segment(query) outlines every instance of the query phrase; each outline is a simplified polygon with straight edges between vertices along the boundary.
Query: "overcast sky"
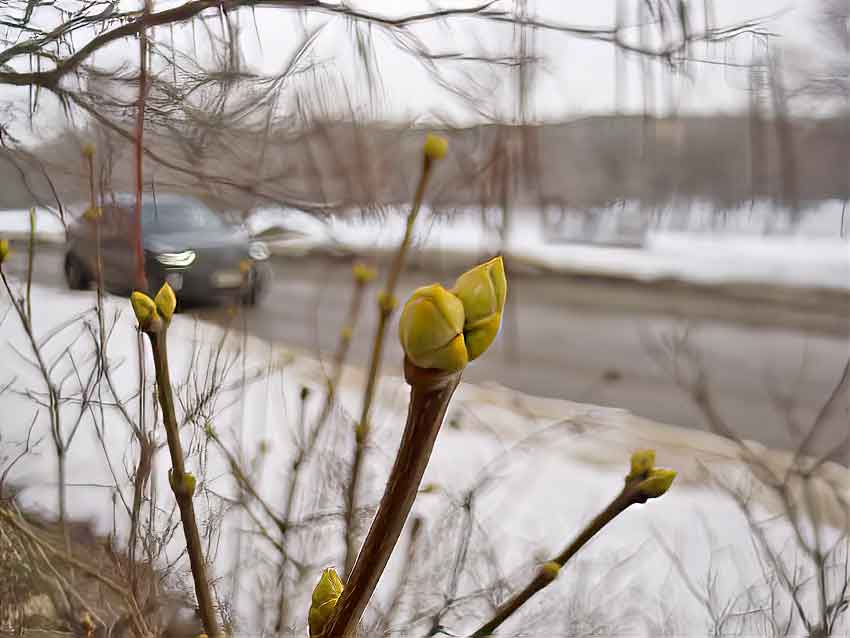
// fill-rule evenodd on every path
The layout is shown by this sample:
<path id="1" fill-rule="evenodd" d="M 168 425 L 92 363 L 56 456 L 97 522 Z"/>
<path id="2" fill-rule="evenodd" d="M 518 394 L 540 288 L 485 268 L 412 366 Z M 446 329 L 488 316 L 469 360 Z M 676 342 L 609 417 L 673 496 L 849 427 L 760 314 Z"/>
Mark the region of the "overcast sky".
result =
<path id="1" fill-rule="evenodd" d="M 620 103 L 617 99 L 617 54 L 610 44 L 580 39 L 552 31 L 539 31 L 534 35 L 536 55 L 541 56 L 529 101 L 530 116 L 538 120 L 571 118 L 586 114 L 615 111 L 642 112 L 646 103 L 654 114 L 735 112 L 747 108 L 748 71 L 734 65 L 745 65 L 764 52 L 765 38 L 744 36 L 724 44 L 698 45 L 691 55 L 706 62 L 688 64 L 684 73 L 672 74 L 659 63 L 650 64 L 646 72 L 638 55 L 620 56 Z M 306 91 L 317 77 L 337 91 L 336 100 L 341 103 L 345 85 L 359 111 L 368 116 L 421 121 L 445 117 L 457 123 L 468 123 L 481 115 L 439 86 L 418 61 L 402 50 L 387 33 L 375 28 L 371 31 L 377 69 L 375 93 L 368 93 L 350 24 L 340 18 L 309 14 L 306 19 L 294 12 L 263 8 L 256 10 L 256 25 L 249 11 L 239 13 L 243 56 L 249 70 L 271 73 L 286 64 L 303 28 L 310 30 L 325 23 L 313 52 L 321 72 L 294 78 L 283 98 L 282 108 L 289 108 L 295 91 Z M 792 63 L 823 55 L 813 23 L 819 0 L 713 0 L 715 26 L 725 26 L 756 18 L 764 19 L 763 28 L 777 35 L 770 40 L 771 50 L 784 49 Z M 419 25 L 409 30 L 433 52 L 498 56 L 516 53 L 511 27 L 493 25 L 479 19 L 466 18 L 435 25 Z M 510 118 L 516 111 L 516 76 L 503 67 L 493 72 L 479 63 L 440 63 L 441 75 L 475 95 L 475 107 L 486 114 Z M 574 3 L 560 0 L 529 0 L 529 13 L 562 24 L 607 27 L 615 25 L 615 0 L 588 0 Z M 427 10 L 432 4 L 415 0 L 360 0 L 356 8 L 390 15 Z M 95 61 L 99 67 L 116 67 L 137 55 L 137 43 L 119 42 L 98 53 Z M 63 126 L 61 111 L 46 100 L 39 121 L 43 132 Z M 638 25 L 637 0 L 621 0 L 628 24 Z M 702 0 L 691 0 L 694 31 L 703 29 Z M 176 28 L 176 41 L 190 51 L 191 30 L 186 26 Z M 19 105 L 26 104 L 26 90 L 0 89 L 4 98 L 16 98 Z M 639 28 L 626 30 L 625 36 L 637 45 Z M 166 29 L 159 29 L 155 35 L 162 41 L 169 37 Z M 154 2 L 157 10 L 174 5 L 170 2 Z M 645 95 L 647 71 L 653 90 Z M 29 138 L 24 126 L 17 126 L 15 132 Z M 438 6 L 464 6 L 465 2 L 442 3 Z M 212 12 L 209 23 L 214 30 L 217 23 Z M 206 58 L 203 43 L 197 57 Z M 136 6 L 123 0 L 122 7 Z"/>

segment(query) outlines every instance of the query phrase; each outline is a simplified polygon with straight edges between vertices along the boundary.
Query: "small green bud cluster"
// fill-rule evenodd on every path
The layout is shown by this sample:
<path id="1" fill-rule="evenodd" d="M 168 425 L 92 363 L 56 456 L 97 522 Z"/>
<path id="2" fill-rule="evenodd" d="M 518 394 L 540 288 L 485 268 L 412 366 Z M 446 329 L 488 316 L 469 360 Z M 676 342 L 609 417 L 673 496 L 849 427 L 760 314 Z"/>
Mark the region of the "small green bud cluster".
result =
<path id="1" fill-rule="evenodd" d="M 633 453 L 631 457 L 631 467 L 630 472 L 625 479 L 627 485 L 637 485 L 638 502 L 644 502 L 649 499 L 660 497 L 669 490 L 677 474 L 674 470 L 655 467 L 655 451 L 650 449 L 643 449 Z"/>
<path id="2" fill-rule="evenodd" d="M 454 371 L 464 368 L 468 362 L 483 354 L 498 334 L 506 298 L 507 284 L 502 257 L 497 257 L 460 275 L 451 291 L 437 283 L 417 289 L 406 302 L 401 315 L 399 326 L 400 341 L 408 359 L 417 367 Z"/>

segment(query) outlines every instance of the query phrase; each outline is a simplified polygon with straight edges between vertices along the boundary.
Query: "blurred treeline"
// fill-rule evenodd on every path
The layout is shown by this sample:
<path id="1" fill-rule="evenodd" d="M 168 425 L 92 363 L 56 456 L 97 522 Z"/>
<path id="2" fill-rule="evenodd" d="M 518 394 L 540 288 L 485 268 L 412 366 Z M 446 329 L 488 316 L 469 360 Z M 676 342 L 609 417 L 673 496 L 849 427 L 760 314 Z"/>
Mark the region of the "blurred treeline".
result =
<path id="1" fill-rule="evenodd" d="M 534 126 L 484 125 L 447 131 L 454 152 L 437 177 L 431 199 L 442 206 L 498 206 L 509 200 L 512 206 L 556 205 L 581 208 L 606 206 L 619 200 L 634 200 L 649 206 L 664 204 L 674 197 L 709 202 L 718 210 L 736 208 L 755 200 L 770 200 L 785 208 L 804 210 L 809 202 L 850 197 L 850 118 L 776 120 L 740 115 L 659 119 L 636 116 L 595 116 L 564 123 Z M 421 132 L 407 126 L 382 123 L 316 122 L 296 127 L 278 127 L 268 135 L 261 130 L 202 130 L 177 134 L 150 126 L 145 141 L 156 157 L 146 157 L 145 180 L 149 188 L 197 193 L 223 208 L 246 211 L 258 206 L 289 205 L 315 211 L 407 202 L 417 171 Z M 101 189 L 132 190 L 132 143 L 101 130 L 72 131 L 30 149 L 30 155 L 0 148 L 0 208 L 16 208 L 54 200 L 45 172 L 66 203 L 84 198 L 88 187 L 79 151 L 83 143 L 94 140 L 98 147 L 98 182 Z"/>

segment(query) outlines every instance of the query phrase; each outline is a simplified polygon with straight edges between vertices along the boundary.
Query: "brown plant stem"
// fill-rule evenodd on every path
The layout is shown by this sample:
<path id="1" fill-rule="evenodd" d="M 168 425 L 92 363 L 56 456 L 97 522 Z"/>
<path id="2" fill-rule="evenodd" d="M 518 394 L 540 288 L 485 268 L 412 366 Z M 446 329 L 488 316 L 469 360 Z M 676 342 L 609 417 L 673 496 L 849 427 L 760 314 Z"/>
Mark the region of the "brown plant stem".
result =
<path id="1" fill-rule="evenodd" d="M 355 553 L 356 536 L 354 521 L 355 501 L 362 470 L 363 459 L 370 426 L 369 422 L 370 412 L 379 373 L 387 325 L 395 307 L 394 295 L 398 280 L 404 267 L 407 252 L 410 244 L 415 223 L 433 167 L 433 161 L 426 155 L 423 161 L 423 167 L 411 210 L 407 218 L 405 233 L 393 259 L 384 288 L 379 297 L 379 317 L 371 351 L 369 371 L 366 381 L 360 418 L 358 422 L 354 458 L 346 496 L 345 527 L 345 548 L 344 573 L 347 577 L 351 572 Z"/>
<path id="2" fill-rule="evenodd" d="M 634 482 L 626 485 L 607 507 L 592 520 L 561 553 L 551 560 L 561 568 L 590 540 L 605 526 L 631 505 L 639 501 L 638 482 Z M 551 573 L 547 574 L 545 570 L 539 570 L 535 576 L 523 589 L 497 608 L 492 617 L 471 635 L 471 638 L 482 638 L 490 635 L 506 620 L 516 612 L 533 596 L 552 582 L 555 578 Z"/>
<path id="3" fill-rule="evenodd" d="M 344 326 L 341 332 L 333 358 L 331 373 L 327 380 L 327 391 L 322 409 L 313 428 L 298 450 L 292 462 L 285 509 L 278 524 L 281 534 L 281 545 L 285 550 L 287 543 L 287 536 L 291 525 L 293 500 L 298 488 L 307 457 L 311 454 L 335 406 L 337 391 L 350 347 L 353 333 L 361 313 L 362 303 L 368 284 L 367 280 L 355 278 L 355 284 Z M 278 617 L 275 628 L 279 632 L 286 620 L 287 610 L 287 596 L 285 576 L 285 567 L 289 560 L 285 553 L 281 558 L 280 576 L 281 588 L 278 606 Z M 300 416 L 304 418 L 304 404 Z"/>
<path id="4" fill-rule="evenodd" d="M 170 481 L 179 509 L 191 567 L 200 616 L 206 635 L 212 638 L 220 635 L 206 572 L 206 566 L 192 499 L 193 493 L 187 490 L 185 480 L 186 475 L 182 448 L 176 416 L 167 356 L 166 329 L 148 333 L 152 345 L 159 402 L 162 409 L 163 418 L 172 464 Z"/>
<path id="5" fill-rule="evenodd" d="M 142 197 L 143 187 L 143 139 L 147 93 L 147 54 L 148 46 L 146 29 L 142 28 L 139 32 L 140 69 L 139 82 L 139 92 L 136 119 L 136 127 L 134 143 L 135 193 L 135 204 L 133 230 L 133 242 L 135 261 L 135 271 L 136 287 L 140 290 L 146 290 L 147 288 L 141 230 Z M 152 0 L 144 0 L 143 18 L 148 18 L 152 11 Z"/>
<path id="6" fill-rule="evenodd" d="M 336 402 L 336 394 L 350 347 L 354 331 L 361 313 L 362 302 L 369 283 L 361 280 L 356 280 L 354 290 L 346 316 L 347 320 L 341 332 L 333 358 L 331 374 L 327 381 L 327 394 L 309 445 L 306 450 L 309 453 L 331 413 Z"/>
<path id="7" fill-rule="evenodd" d="M 33 268 L 34 263 L 35 247 L 36 219 L 36 212 L 34 206 L 29 209 L 29 218 L 30 228 L 28 244 L 27 263 L 26 298 L 26 307 L 28 320 L 32 323 L 32 314 L 31 295 Z"/>
<path id="8" fill-rule="evenodd" d="M 462 371 L 448 372 L 420 369 L 405 360 L 405 378 L 412 388 L 406 423 L 399 449 L 377 512 L 332 617 L 329 621 L 323 638 L 339 638 L 352 636 L 394 549 L 413 504 L 451 398 L 459 383 Z"/>
<path id="9" fill-rule="evenodd" d="M 398 614 L 402 604 L 404 595 L 407 591 L 413 570 L 409 569 L 405 569 L 402 574 L 384 619 L 384 636 L 389 633 L 394 619 Z M 406 562 L 409 565 L 415 565 L 420 552 L 419 541 L 422 530 L 422 518 L 417 516 L 413 520 L 411 525 Z"/>
<path id="10" fill-rule="evenodd" d="M 66 456 L 67 446 L 71 443 L 62 439 L 60 411 L 60 394 L 50 375 L 50 369 L 45 362 L 33 331 L 31 311 L 27 310 L 28 300 L 16 298 L 0 265 L 0 278 L 27 337 L 39 371 L 44 382 L 49 402 L 49 409 L 51 433 L 57 460 L 58 503 L 59 513 L 59 520 L 63 535 L 66 551 L 70 554 L 70 534 L 66 522 L 66 487 L 65 482 Z M 28 286 L 31 281 L 32 271 L 32 260 L 30 256 L 27 278 Z M 34 240 L 34 223 L 30 229 L 30 245 Z"/>

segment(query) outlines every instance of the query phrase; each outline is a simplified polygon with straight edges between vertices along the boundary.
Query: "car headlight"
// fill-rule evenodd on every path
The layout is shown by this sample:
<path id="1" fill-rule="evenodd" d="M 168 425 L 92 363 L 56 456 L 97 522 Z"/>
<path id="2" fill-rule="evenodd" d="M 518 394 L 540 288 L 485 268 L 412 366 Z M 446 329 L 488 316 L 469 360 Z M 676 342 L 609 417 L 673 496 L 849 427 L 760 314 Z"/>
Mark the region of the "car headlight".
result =
<path id="1" fill-rule="evenodd" d="M 196 258 L 196 252 L 189 250 L 185 251 L 172 253 L 161 253 L 154 256 L 156 260 L 163 265 L 171 267 L 186 267 L 192 264 Z"/>
<path id="2" fill-rule="evenodd" d="M 257 261 L 268 259 L 270 255 L 269 247 L 263 242 L 260 241 L 250 242 L 248 253 L 251 258 Z"/>

